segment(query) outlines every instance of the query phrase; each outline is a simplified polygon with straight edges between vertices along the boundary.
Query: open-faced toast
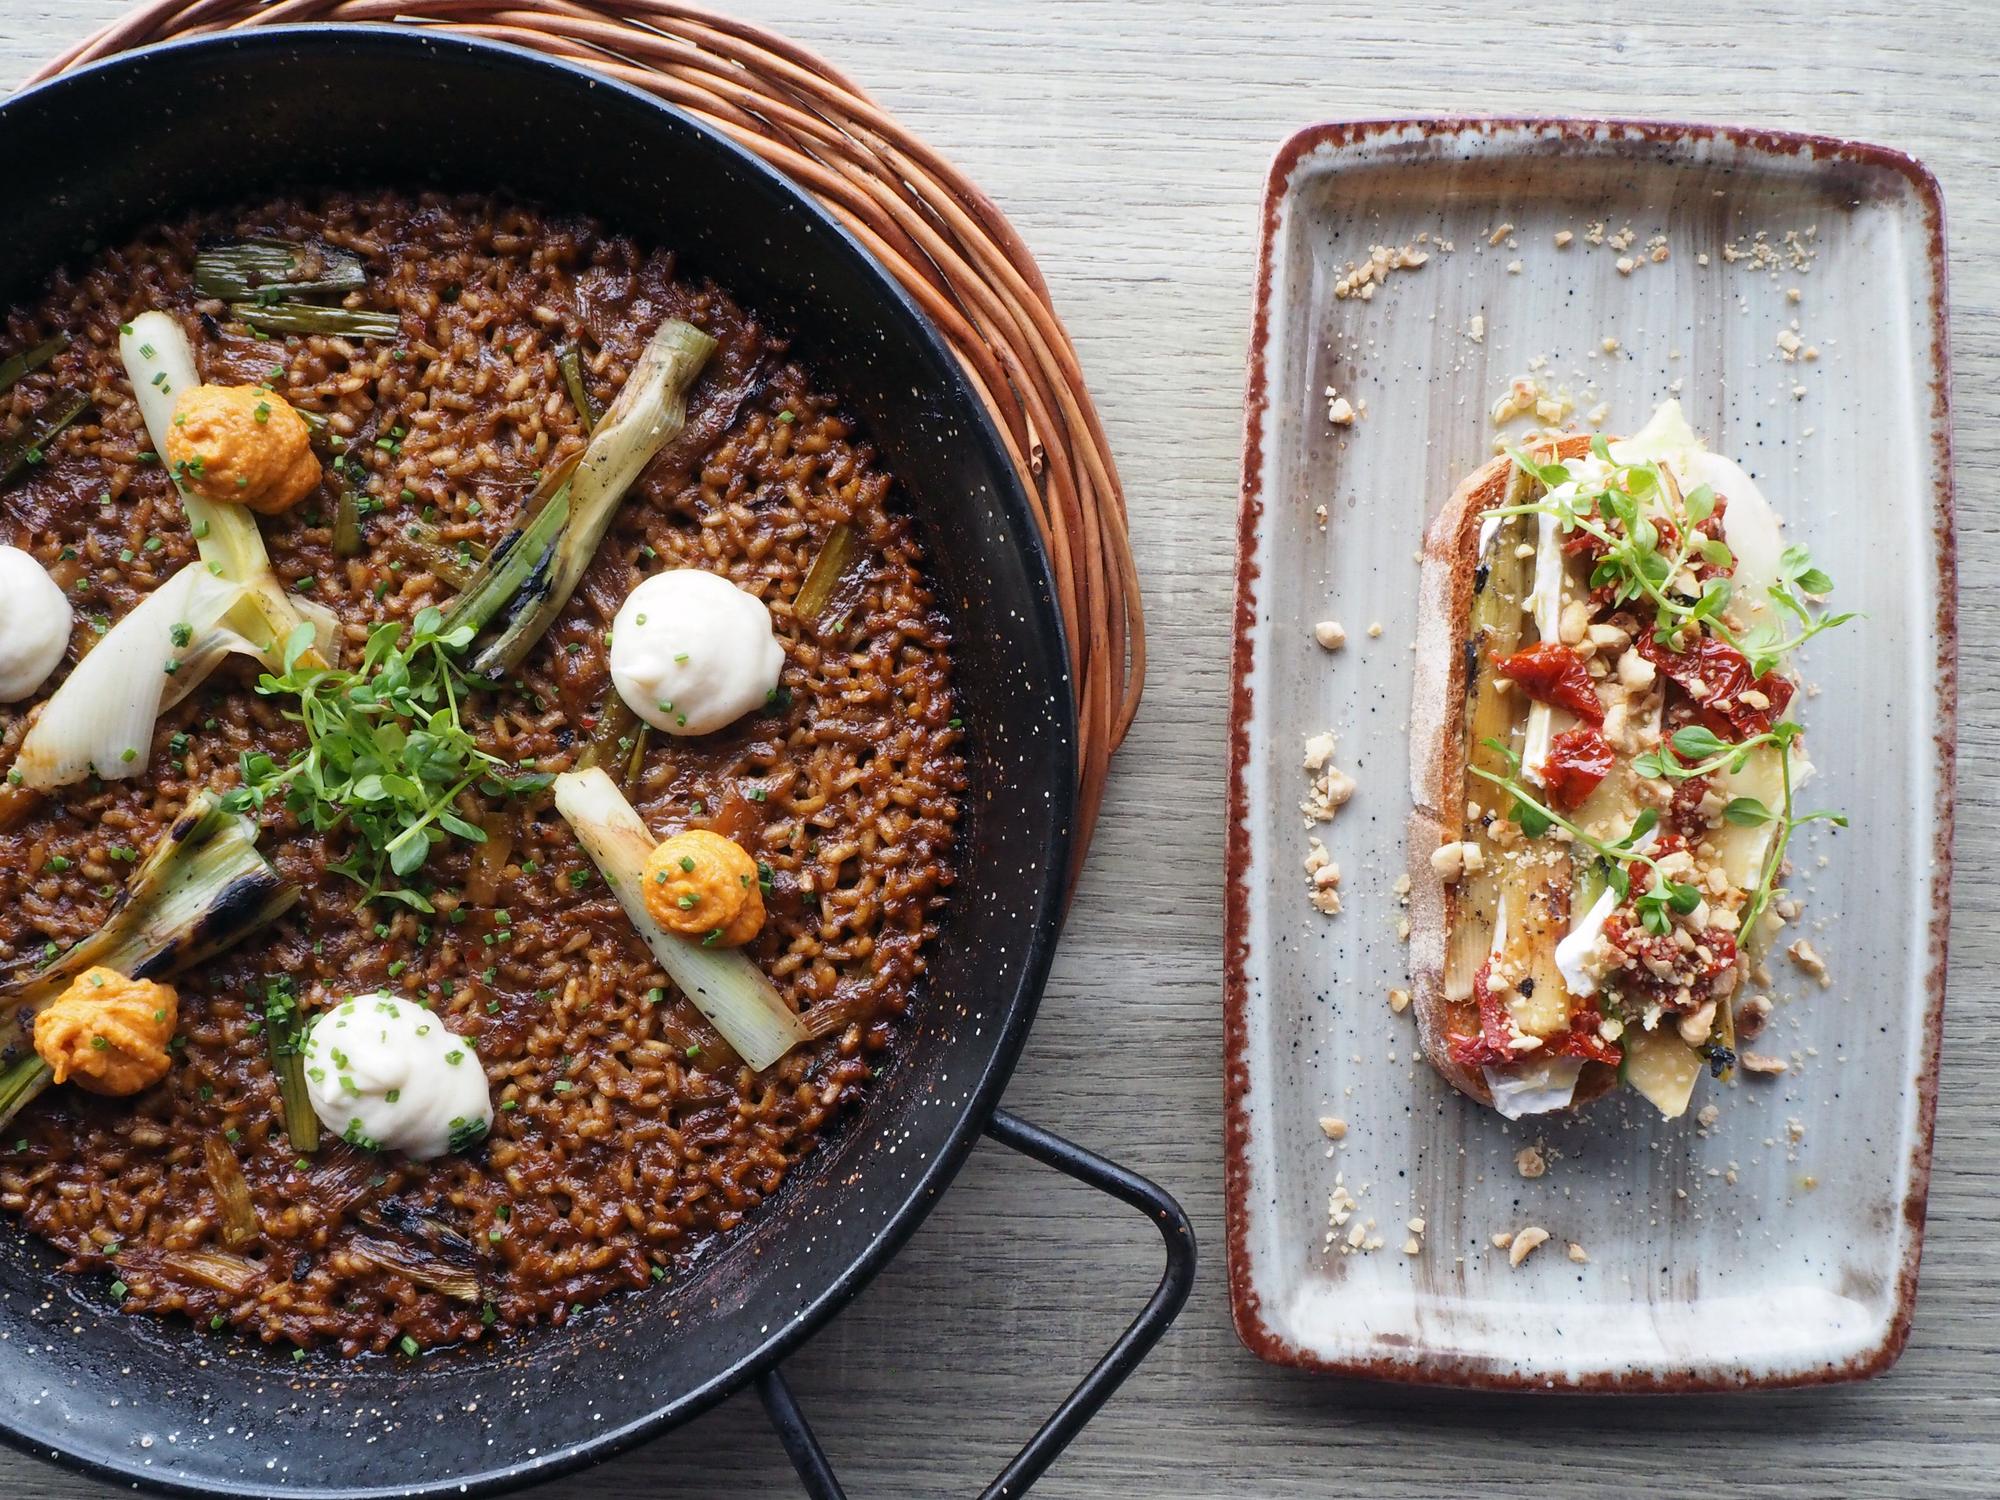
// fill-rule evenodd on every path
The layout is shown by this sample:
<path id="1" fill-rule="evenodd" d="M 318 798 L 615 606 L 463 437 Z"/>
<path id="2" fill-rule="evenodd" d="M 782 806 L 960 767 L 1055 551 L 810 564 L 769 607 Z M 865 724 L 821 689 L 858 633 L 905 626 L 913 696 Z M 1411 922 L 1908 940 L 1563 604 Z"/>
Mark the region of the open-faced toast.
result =
<path id="1" fill-rule="evenodd" d="M 1427 532 L 1423 556 L 1411 740 L 1411 957 L 1420 1041 L 1433 1066 L 1460 1091 L 1511 1116 L 1577 1106 L 1627 1081 L 1669 1115 L 1681 1113 L 1701 1071 L 1732 1068 L 1746 949 L 1770 940 L 1774 888 L 1793 821 L 1791 793 L 1811 770 L 1785 713 L 1795 687 L 1781 665 L 1791 646 L 1839 620 L 1813 612 L 1813 596 L 1830 586 L 1797 548 L 1783 548 L 1770 507 L 1741 468 L 1704 450 L 1671 402 L 1631 440 L 1567 436 L 1485 464 L 1460 484 Z"/>

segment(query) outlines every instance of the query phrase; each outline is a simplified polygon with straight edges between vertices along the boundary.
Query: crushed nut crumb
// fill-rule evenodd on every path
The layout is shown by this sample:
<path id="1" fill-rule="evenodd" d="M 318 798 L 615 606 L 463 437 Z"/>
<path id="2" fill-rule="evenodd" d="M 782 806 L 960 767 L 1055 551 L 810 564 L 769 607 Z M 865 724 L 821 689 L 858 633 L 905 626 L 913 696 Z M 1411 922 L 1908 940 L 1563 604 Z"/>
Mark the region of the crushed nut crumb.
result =
<path id="1" fill-rule="evenodd" d="M 1737 1035 L 1744 1040 L 1754 1040 L 1764 1029 L 1773 1008 L 1769 998 L 1759 993 L 1748 997 L 1737 1007 L 1735 1025 Z"/>
<path id="2" fill-rule="evenodd" d="M 1791 944 L 1786 951 L 1796 964 L 1813 977 L 1821 988 L 1828 988 L 1833 984 L 1825 962 L 1808 940 L 1802 937 Z"/>
<path id="3" fill-rule="evenodd" d="M 1330 651 L 1338 649 L 1345 644 L 1346 634 L 1344 629 L 1338 621 L 1329 619 L 1318 622 L 1313 628 L 1314 638 L 1321 647 Z"/>
<path id="4" fill-rule="evenodd" d="M 1380 245 L 1372 246 L 1366 260 L 1349 266 L 1345 274 L 1336 281 L 1333 293 L 1338 300 L 1354 297 L 1364 300 L 1371 300 L 1378 285 L 1385 283 L 1391 273 L 1404 270 L 1414 271 L 1427 263 L 1430 254 L 1413 244 L 1397 248 Z"/>
<path id="5" fill-rule="evenodd" d="M 1533 1145 L 1522 1148 L 1516 1155 L 1515 1162 L 1517 1173 L 1524 1179 L 1538 1179 L 1546 1173 L 1547 1167 L 1546 1159 L 1541 1149 Z"/>
<path id="6" fill-rule="evenodd" d="M 1528 1226 L 1514 1234 L 1508 1252 L 1510 1266 L 1518 1268 L 1532 1252 L 1550 1239 L 1549 1231 L 1537 1226 Z"/>
<path id="7" fill-rule="evenodd" d="M 1433 871 L 1443 884 L 1454 885 L 1466 874 L 1479 872 L 1484 866 L 1484 852 L 1478 844 L 1468 841 L 1443 844 L 1431 853 L 1430 862 Z"/>

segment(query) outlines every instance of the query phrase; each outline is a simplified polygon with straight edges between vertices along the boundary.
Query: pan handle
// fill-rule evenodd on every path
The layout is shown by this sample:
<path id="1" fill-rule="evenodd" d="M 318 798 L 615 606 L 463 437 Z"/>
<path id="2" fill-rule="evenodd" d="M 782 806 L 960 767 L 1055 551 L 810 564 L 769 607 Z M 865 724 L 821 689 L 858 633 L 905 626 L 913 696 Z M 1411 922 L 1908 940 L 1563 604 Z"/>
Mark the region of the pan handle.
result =
<path id="1" fill-rule="evenodd" d="M 1160 1228 L 1166 1251 L 1166 1268 L 1150 1300 L 1120 1337 L 981 1494 L 981 1500 L 1011 1500 L 1027 1492 L 1152 1349 L 1183 1308 L 1194 1283 L 1196 1244 L 1189 1219 L 1176 1200 L 1146 1178 L 1006 1111 L 996 1109 L 986 1128 L 989 1137 L 1145 1213 Z M 758 1390 L 766 1411 L 811 1500 L 846 1500 L 844 1492 L 782 1374 L 775 1367 L 759 1377 Z"/>

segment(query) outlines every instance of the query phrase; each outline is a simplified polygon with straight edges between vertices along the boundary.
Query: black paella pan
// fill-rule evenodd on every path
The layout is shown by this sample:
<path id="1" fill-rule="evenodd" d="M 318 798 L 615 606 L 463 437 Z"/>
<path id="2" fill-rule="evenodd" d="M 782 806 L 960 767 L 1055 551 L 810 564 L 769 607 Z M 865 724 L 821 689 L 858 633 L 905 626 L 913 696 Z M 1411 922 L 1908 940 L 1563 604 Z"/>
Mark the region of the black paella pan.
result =
<path id="1" fill-rule="evenodd" d="M 47 1246 L 0 1225 L 0 1435 L 28 1452 L 117 1480 L 186 1494 L 336 1496 L 492 1493 L 575 1469 L 673 1427 L 754 1381 L 811 1495 L 841 1493 L 779 1373 L 779 1364 L 885 1264 L 930 1209 L 983 1132 L 1151 1215 L 1167 1241 L 1167 1272 L 1140 1316 L 987 1491 L 1025 1490 L 1161 1335 L 1185 1300 L 1193 1276 L 1193 1240 L 1181 1209 L 1150 1183 L 995 1108 L 1033 1019 L 1060 926 L 1075 769 L 1074 725 L 1061 622 L 1032 513 L 989 420 L 943 343 L 894 282 L 813 201 L 719 135 L 644 94 L 516 49 L 392 27 L 271 28 L 172 44 L 114 58 L 0 104 L 0 159 L 16 165 L 8 234 L 0 237 L 0 300 L 27 296 L 55 265 L 161 218 L 279 188 L 338 185 L 484 189 L 594 215 L 622 232 L 670 247 L 782 329 L 861 419 L 899 480 L 929 555 L 931 581 L 954 626 L 956 686 L 969 732 L 969 778 L 955 887 L 907 1033 L 863 1112 L 800 1167 L 776 1198 L 688 1275 L 503 1342 L 404 1361 L 311 1359 L 116 1312 L 97 1287 L 62 1277 Z"/>

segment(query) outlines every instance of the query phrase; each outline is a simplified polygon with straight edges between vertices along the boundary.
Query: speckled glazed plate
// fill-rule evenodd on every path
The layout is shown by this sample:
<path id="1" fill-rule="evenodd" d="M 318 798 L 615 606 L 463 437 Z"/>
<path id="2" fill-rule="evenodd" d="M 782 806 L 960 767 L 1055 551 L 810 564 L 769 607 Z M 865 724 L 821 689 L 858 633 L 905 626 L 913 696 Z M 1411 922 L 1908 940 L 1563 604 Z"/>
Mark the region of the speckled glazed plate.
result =
<path id="1" fill-rule="evenodd" d="M 1289 141 L 1273 165 L 1265 205 L 1249 383 L 1235 634 L 1226 974 L 1228 1249 L 1236 1327 L 1263 1358 L 1343 1374 L 1503 1388 L 1685 1391 L 1852 1380 L 1886 1368 L 1908 1335 L 1925 1206 L 1945 965 L 1955 697 L 1955 620 L 1941 199 L 1922 166 L 1889 150 L 1816 138 L 1693 127 L 1569 122 L 1438 121 L 1317 126 Z M 1851 831 L 1794 843 L 1802 926 L 1831 968 L 1824 990 L 1783 959 L 1773 964 L 1777 1010 L 1759 1045 L 1790 1063 L 1783 1076 L 1703 1083 L 1694 1110 L 1670 1123 L 1624 1092 L 1570 1116 L 1508 1120 L 1457 1095 L 1419 1058 L 1412 1018 L 1388 1002 L 1409 979 L 1395 879 L 1406 865 L 1412 660 L 1419 537 L 1458 479 L 1494 452 L 1493 402 L 1517 376 L 1532 378 L 1570 427 L 1630 432 L 1671 394 L 1712 446 L 1741 460 L 1865 621 L 1806 649 L 1801 712 L 1821 772 L 1815 798 L 1853 814 Z M 1321 837 L 1344 872 L 1344 912 L 1326 917 L 1306 902 L 1303 740 L 1328 729 L 1359 790 Z M 1377 245 L 1414 254 L 1362 291 L 1352 271 Z M 1551 1238 L 1517 1267 L 1493 1239 L 1531 1225 Z M 1323 651 L 1310 627 L 1332 617 L 1347 629 L 1344 650 Z M 1329 386 L 1360 413 L 1349 425 L 1329 421 Z M 1532 1178 L 1516 1167 L 1527 1147 L 1547 1166 Z"/>

